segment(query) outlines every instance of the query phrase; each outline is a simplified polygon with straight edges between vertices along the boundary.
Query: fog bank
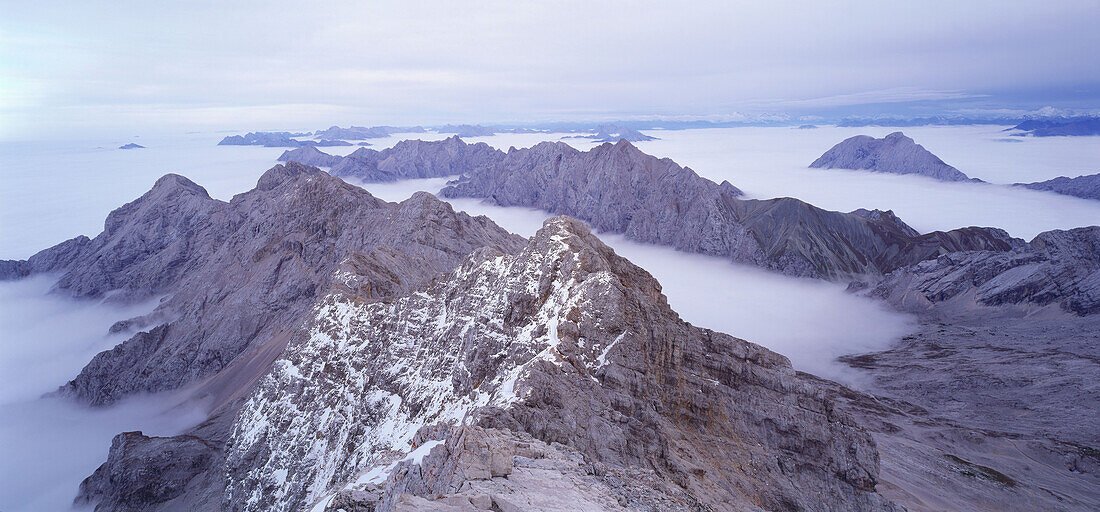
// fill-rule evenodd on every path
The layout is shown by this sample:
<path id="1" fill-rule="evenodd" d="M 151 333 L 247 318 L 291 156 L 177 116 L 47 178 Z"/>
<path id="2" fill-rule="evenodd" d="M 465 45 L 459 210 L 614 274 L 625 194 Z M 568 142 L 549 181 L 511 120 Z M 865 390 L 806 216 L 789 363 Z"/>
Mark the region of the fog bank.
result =
<path id="1" fill-rule="evenodd" d="M 79 483 L 105 461 L 112 437 L 123 431 L 140 430 L 149 435 L 172 435 L 204 419 L 202 411 L 193 406 L 177 406 L 178 401 L 170 395 L 134 398 L 111 407 L 91 408 L 64 399 L 39 397 L 72 379 L 95 354 L 126 339 L 128 334 L 107 335 L 109 326 L 117 321 L 150 311 L 154 303 L 122 307 L 95 301 L 77 301 L 46 294 L 54 282 L 50 277 L 40 276 L 13 282 L 0 282 L 0 374 L 4 377 L 0 390 L 0 510 L 7 512 L 32 512 L 67 510 L 76 494 Z"/>

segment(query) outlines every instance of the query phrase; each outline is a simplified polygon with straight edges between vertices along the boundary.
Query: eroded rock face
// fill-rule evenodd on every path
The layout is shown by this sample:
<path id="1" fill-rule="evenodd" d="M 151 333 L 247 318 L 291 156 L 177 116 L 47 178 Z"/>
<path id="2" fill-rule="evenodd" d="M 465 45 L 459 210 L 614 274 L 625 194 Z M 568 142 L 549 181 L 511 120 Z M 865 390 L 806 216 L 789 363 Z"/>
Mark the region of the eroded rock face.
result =
<path id="1" fill-rule="evenodd" d="M 427 194 L 418 194 L 400 204 L 388 203 L 315 168 L 292 163 L 275 167 L 261 177 L 255 190 L 236 196 L 228 203 L 214 200 L 199 186 L 178 175 L 164 176 L 149 193 L 109 214 L 103 232 L 93 240 L 77 238 L 34 256 L 13 272 L 60 272 L 57 288 L 78 297 L 100 297 L 110 292 L 116 300 L 170 294 L 153 316 L 171 320 L 96 356 L 62 391 L 94 405 L 109 404 L 130 393 L 169 390 L 222 370 L 247 348 L 279 342 L 279 334 L 296 328 L 341 261 L 355 254 L 377 254 L 391 275 L 402 278 L 397 288 L 412 287 L 435 274 L 449 270 L 476 247 L 489 246 L 512 251 L 522 246 L 522 238 L 509 234 L 484 217 L 472 218 Z"/>
<path id="2" fill-rule="evenodd" d="M 225 507 L 232 510 L 296 510 L 361 479 L 375 478 L 366 471 L 426 443 L 416 433 L 428 424 L 472 425 L 527 434 L 547 444 L 558 443 L 582 455 L 586 462 L 652 471 L 655 491 L 684 509 L 890 510 L 894 506 L 876 494 L 877 454 L 869 436 L 821 396 L 821 390 L 794 372 L 785 358 L 756 345 L 684 323 L 669 307 L 657 283 L 648 273 L 616 255 L 577 220 L 561 217 L 549 220 L 523 251 L 514 256 L 487 249 L 475 252 L 453 272 L 408 295 L 388 303 L 368 303 L 338 291 L 325 297 L 314 310 L 307 336 L 294 341 L 242 409 L 229 442 Z"/>
<path id="3" fill-rule="evenodd" d="M 222 448 L 219 444 L 194 436 L 150 437 L 138 432 L 123 432 L 113 439 L 107 462 L 81 483 L 79 493 L 73 504 L 80 506 L 95 505 L 95 511 L 136 512 L 151 510 L 152 505 L 169 501 L 184 493 L 193 485 L 201 485 L 204 478 L 217 478 Z M 216 500 L 204 502 L 211 510 L 218 505 Z M 198 503 L 197 509 L 205 508 Z"/>
<path id="4" fill-rule="evenodd" d="M 1055 230 L 1042 233 L 1026 245 L 1007 252 L 977 251 L 951 253 L 898 270 L 888 275 L 871 290 L 871 294 L 885 299 L 903 309 L 919 312 L 950 309 L 970 309 L 977 306 L 1028 306 L 1039 307 L 1056 304 L 1064 310 L 1083 316 L 1100 312 L 1100 225 L 1069 230 Z"/>
<path id="5" fill-rule="evenodd" d="M 981 181 L 969 177 L 957 169 L 949 165 L 901 132 L 894 132 L 881 139 L 860 135 L 849 138 L 839 143 L 810 164 L 810 168 L 834 168 L 864 170 L 897 174 L 915 174 L 945 181 Z"/>

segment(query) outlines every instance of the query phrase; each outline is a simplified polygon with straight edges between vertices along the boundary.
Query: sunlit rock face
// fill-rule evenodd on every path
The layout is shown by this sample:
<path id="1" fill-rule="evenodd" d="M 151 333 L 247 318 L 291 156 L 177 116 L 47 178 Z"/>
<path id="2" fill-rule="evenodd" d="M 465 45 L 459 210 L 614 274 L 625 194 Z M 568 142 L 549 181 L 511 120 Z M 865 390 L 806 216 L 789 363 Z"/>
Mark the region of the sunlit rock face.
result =
<path id="1" fill-rule="evenodd" d="M 860 135 L 849 138 L 839 143 L 810 164 L 810 168 L 845 169 L 864 170 L 897 174 L 915 174 L 943 181 L 975 181 L 957 169 L 949 165 L 901 132 L 894 132 L 881 139 Z"/>
<path id="2" fill-rule="evenodd" d="M 473 253 L 459 268 L 404 297 L 388 302 L 370 302 L 345 289 L 326 295 L 317 306 L 302 338 L 295 339 L 241 411 L 229 441 L 225 507 L 234 510 L 297 510 L 342 489 L 377 480 L 377 468 L 439 437 L 416 433 L 429 424 L 471 425 L 519 433 L 578 452 L 587 462 L 653 472 L 652 494 L 681 508 L 743 509 L 890 510 L 894 506 L 875 493 L 878 458 L 869 436 L 845 415 L 837 412 L 815 384 L 793 372 L 786 358 L 751 343 L 684 323 L 668 306 L 658 284 L 647 272 L 615 254 L 576 220 L 560 217 L 549 220 L 523 251 L 513 256 L 488 249 Z M 433 500 L 444 490 L 420 492 Z"/>

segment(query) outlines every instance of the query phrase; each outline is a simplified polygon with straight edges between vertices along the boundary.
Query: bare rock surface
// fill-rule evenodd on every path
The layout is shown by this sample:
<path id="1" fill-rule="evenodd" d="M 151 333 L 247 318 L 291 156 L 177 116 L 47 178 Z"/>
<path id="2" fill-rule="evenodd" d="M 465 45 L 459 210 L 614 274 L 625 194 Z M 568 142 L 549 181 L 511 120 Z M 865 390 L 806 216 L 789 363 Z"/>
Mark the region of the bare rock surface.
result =
<path id="1" fill-rule="evenodd" d="M 97 512 L 139 512 L 153 510 L 172 510 L 155 505 L 169 502 L 183 494 L 194 485 L 202 485 L 204 480 L 217 477 L 223 446 L 196 436 L 150 437 L 138 432 L 125 432 L 114 436 L 107 461 L 92 475 L 83 481 L 74 504 L 80 506 L 94 506 Z M 207 494 L 204 500 L 197 500 L 190 503 L 194 510 L 214 510 L 218 505 L 217 497 Z"/>
<path id="2" fill-rule="evenodd" d="M 636 241 L 671 246 L 679 250 L 720 256 L 793 275 L 833 279 L 869 274 L 877 275 L 941 254 L 962 250 L 1008 250 L 1015 242 L 1003 231 L 990 228 L 969 228 L 919 235 L 894 216 L 865 216 L 823 210 L 795 199 L 743 200 L 741 191 L 727 181 L 718 185 L 671 161 L 647 155 L 628 142 L 608 143 L 584 152 L 560 142 L 501 152 L 483 143 L 468 145 L 456 136 L 442 141 L 405 141 L 381 151 L 362 148 L 332 165 L 332 175 L 368 182 L 452 176 L 460 176 L 440 193 L 446 197 L 477 197 L 497 205 L 535 208 L 582 219 L 601 231 L 620 233 Z"/>
<path id="3" fill-rule="evenodd" d="M 1100 173 L 1089 175 L 1084 175 L 1073 178 L 1062 176 L 1047 181 L 1028 183 L 1017 183 L 1014 185 L 1036 190 L 1049 191 L 1065 195 L 1069 195 L 1086 199 L 1100 200 Z"/>
<path id="4" fill-rule="evenodd" d="M 488 168 L 471 170 L 439 193 L 446 197 L 477 197 L 502 206 L 524 206 L 574 216 L 592 224 L 597 230 L 620 233 L 636 241 L 670 246 L 683 251 L 720 256 L 798 276 L 833 278 L 867 274 L 876 275 L 947 252 L 974 249 L 1008 250 L 1013 240 L 1000 229 L 971 228 L 913 236 L 912 230 L 894 217 L 883 219 L 823 210 L 796 199 L 749 200 L 739 198 L 742 192 L 726 181 L 719 185 L 668 159 L 659 159 L 642 152 L 628 142 L 622 141 L 581 152 L 563 143 L 543 143 L 528 149 L 509 151 L 499 163 Z"/>
<path id="5" fill-rule="evenodd" d="M 1079 315 L 1088 315 L 1100 312 L 1100 225 L 1068 230 L 1056 230 L 1040 233 L 1030 242 L 1011 251 L 972 251 L 947 254 L 892 272 L 870 290 L 871 295 L 883 298 L 901 309 L 919 313 L 951 314 L 989 307 L 1010 306 L 1035 309 L 1051 305 Z"/>
<path id="6" fill-rule="evenodd" d="M 943 181 L 982 181 L 970 178 L 957 169 L 949 165 L 901 132 L 894 132 L 881 139 L 860 135 L 849 138 L 836 145 L 810 164 L 810 168 L 845 169 L 864 170 L 897 174 L 914 174 L 928 177 Z"/>
<path id="7" fill-rule="evenodd" d="M 514 256 L 487 249 L 476 252 L 454 271 L 392 302 L 367 302 L 341 291 L 327 295 L 315 308 L 304 337 L 294 340 L 241 410 L 228 444 L 226 506 L 228 510 L 298 510 L 359 481 L 367 484 L 379 475 L 368 472 L 386 461 L 420 460 L 420 480 L 408 479 L 399 493 L 428 499 L 453 490 L 453 480 L 424 478 L 422 463 L 442 449 L 422 427 L 439 423 L 509 431 L 578 452 L 586 463 L 652 472 L 650 497 L 667 499 L 671 510 L 895 510 L 895 506 L 876 493 L 878 455 L 868 434 L 824 397 L 820 385 L 795 373 L 785 358 L 756 345 L 684 323 L 668 306 L 658 284 L 648 273 L 616 255 L 577 220 L 561 217 L 549 220 L 524 250 Z M 491 459 L 468 467 L 487 467 L 490 479 L 509 470 Z M 499 449 L 478 450 L 479 442 L 459 451 L 493 455 Z"/>
<path id="8" fill-rule="evenodd" d="M 1100 508 L 1100 443 L 1095 426 L 1100 394 L 1095 384 L 1100 377 L 1100 363 L 1095 354 L 1096 339 L 1100 339 L 1100 317 L 1078 317 L 1053 310 L 1022 317 L 1003 308 L 944 321 L 925 320 L 919 330 L 888 350 L 845 357 L 841 360 L 867 373 L 871 380 L 866 389 L 876 395 L 865 395 L 837 387 L 833 389 L 842 407 L 873 433 L 881 456 L 881 493 L 912 511 L 962 510 L 985 511 L 1086 511 Z"/>
<path id="9" fill-rule="evenodd" d="M 418 286 L 439 272 L 451 269 L 467 252 L 484 245 L 510 251 L 520 249 L 524 239 L 507 233 L 487 220 L 459 213 L 424 192 L 400 204 L 387 203 L 314 168 L 292 163 L 273 168 L 260 179 L 257 188 L 226 203 L 214 201 L 199 187 L 179 176 L 166 176 L 145 196 L 111 214 L 105 232 L 94 240 L 76 238 L 22 262 L 28 270 L 62 272 L 61 291 L 96 296 L 111 292 L 117 297 L 169 293 L 170 297 L 150 316 L 123 322 L 130 326 L 161 322 L 97 357 L 63 391 L 97 404 L 106 404 L 133 391 L 167 389 L 190 383 L 187 391 L 212 403 L 213 417 L 181 437 L 149 438 L 134 434 L 119 435 L 106 463 L 82 485 L 78 503 L 99 504 L 101 510 L 193 510 L 218 509 L 224 492 L 225 440 L 242 398 L 269 369 L 315 299 L 314 292 L 291 294 L 286 290 L 334 287 L 368 301 L 386 300 Z M 234 354 L 202 367 L 195 360 L 227 343 Z M 96 265 L 117 265 L 106 270 Z"/>

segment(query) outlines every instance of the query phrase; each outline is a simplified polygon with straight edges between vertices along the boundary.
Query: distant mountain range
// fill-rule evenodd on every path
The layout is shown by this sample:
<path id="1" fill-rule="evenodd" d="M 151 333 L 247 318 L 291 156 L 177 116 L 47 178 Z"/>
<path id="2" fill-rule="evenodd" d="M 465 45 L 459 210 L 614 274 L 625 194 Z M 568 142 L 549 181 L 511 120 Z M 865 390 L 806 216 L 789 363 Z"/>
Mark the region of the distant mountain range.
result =
<path id="1" fill-rule="evenodd" d="M 1022 136 L 1048 137 L 1055 136 L 1091 136 L 1100 135 L 1100 117 L 1079 117 L 1075 118 L 1041 119 L 1025 121 L 1005 131 L 1014 131 L 1013 135 Z"/>

